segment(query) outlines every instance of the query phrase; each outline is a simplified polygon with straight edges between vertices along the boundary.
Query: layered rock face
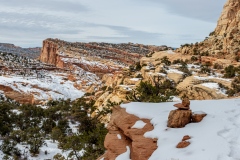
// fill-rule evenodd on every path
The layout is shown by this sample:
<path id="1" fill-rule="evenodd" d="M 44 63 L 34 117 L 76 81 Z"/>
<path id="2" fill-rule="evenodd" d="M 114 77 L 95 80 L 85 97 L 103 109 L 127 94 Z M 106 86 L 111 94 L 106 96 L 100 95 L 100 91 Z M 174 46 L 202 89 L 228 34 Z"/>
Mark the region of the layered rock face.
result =
<path id="1" fill-rule="evenodd" d="M 219 58 L 225 58 L 238 61 L 240 56 L 240 50 L 239 46 L 240 36 L 240 2 L 236 0 L 228 0 L 224 6 L 223 10 L 217 24 L 216 30 L 211 33 L 210 33 L 209 37 L 204 40 L 203 42 L 197 43 L 194 45 L 183 45 L 183 47 L 179 48 L 178 51 L 184 54 L 206 55 L 210 55 Z"/>
<path id="2" fill-rule="evenodd" d="M 100 77 L 107 73 L 112 73 L 120 70 L 124 66 L 133 64 L 138 61 L 142 57 L 152 52 L 165 50 L 169 48 L 165 46 L 152 46 L 137 44 L 127 43 L 129 44 L 120 44 L 98 43 L 79 43 L 81 42 L 72 43 L 64 41 L 57 39 L 47 39 L 43 41 L 43 45 L 40 57 L 40 61 L 49 64 L 53 65 L 60 68 L 66 68 L 70 70 L 74 70 L 74 68 L 81 68 L 86 71 L 97 74 Z"/>
<path id="3" fill-rule="evenodd" d="M 152 125 L 148 119 L 141 119 L 133 115 L 129 114 L 125 111 L 125 109 L 118 107 L 114 107 L 110 122 L 109 121 L 108 127 L 107 127 L 109 131 L 105 139 L 104 145 L 107 150 L 107 151 L 103 156 L 98 159 L 100 159 L 104 157 L 105 160 L 115 160 L 115 158 L 121 154 L 126 152 L 126 146 L 130 147 L 131 152 L 130 159 L 135 160 L 147 160 L 157 148 L 157 139 L 153 139 L 144 137 L 145 132 L 153 130 L 153 126 Z M 143 127 L 134 127 L 135 123 L 140 121 L 143 125 Z"/>

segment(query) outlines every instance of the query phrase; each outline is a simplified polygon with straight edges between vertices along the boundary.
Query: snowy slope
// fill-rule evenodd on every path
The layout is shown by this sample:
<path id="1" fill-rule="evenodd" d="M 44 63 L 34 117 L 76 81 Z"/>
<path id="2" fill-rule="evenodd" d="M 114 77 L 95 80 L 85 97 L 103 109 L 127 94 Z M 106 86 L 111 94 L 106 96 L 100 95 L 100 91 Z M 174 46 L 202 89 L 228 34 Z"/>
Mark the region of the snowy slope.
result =
<path id="1" fill-rule="evenodd" d="M 2 85 L 11 87 L 14 90 L 23 93 L 28 93 L 33 95 L 35 99 L 42 100 L 57 99 L 61 98 L 62 99 L 66 99 L 70 98 L 72 100 L 80 97 L 85 93 L 73 87 L 74 83 L 68 80 L 64 80 L 65 76 L 61 76 L 53 73 L 48 75 L 48 77 L 40 79 L 38 79 L 34 77 L 30 77 L 10 76 L 0 76 L 0 84 Z"/>
<path id="2" fill-rule="evenodd" d="M 173 105 L 177 102 L 157 103 L 135 103 L 123 104 L 120 106 L 126 108 L 127 112 L 135 115 L 141 118 L 150 118 L 155 130 L 145 133 L 144 137 L 158 138 L 158 148 L 152 155 L 149 160 L 239 160 L 240 158 L 240 99 L 230 99 L 228 100 L 206 100 L 202 101 L 198 100 L 191 101 L 191 109 L 193 112 L 198 111 L 202 111 L 208 114 L 201 123 L 193 123 L 189 124 L 183 128 L 176 129 L 167 127 L 167 122 L 169 111 L 176 109 Z M 181 149 L 177 149 L 176 146 L 186 134 L 192 138 L 189 140 L 191 144 L 187 148 Z"/>

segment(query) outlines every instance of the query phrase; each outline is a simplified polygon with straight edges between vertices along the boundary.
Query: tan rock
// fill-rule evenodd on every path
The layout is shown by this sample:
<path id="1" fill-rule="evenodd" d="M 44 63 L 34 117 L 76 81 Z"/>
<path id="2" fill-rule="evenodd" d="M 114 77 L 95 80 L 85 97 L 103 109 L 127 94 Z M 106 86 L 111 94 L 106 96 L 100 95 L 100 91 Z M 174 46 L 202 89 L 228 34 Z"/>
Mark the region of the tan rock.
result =
<path id="1" fill-rule="evenodd" d="M 178 110 L 172 110 L 169 115 L 168 118 L 168 122 L 167 126 L 171 128 L 181 128 L 185 126 L 186 125 L 191 122 L 191 117 L 192 113 L 191 110 L 182 110 L 176 109 Z"/>

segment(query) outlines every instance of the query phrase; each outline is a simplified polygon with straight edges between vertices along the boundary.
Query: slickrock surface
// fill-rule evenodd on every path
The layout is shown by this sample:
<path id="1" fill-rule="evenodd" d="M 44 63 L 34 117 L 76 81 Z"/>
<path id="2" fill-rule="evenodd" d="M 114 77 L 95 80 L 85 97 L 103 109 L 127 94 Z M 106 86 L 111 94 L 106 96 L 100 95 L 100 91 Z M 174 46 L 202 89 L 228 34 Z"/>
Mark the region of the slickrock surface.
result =
<path id="1" fill-rule="evenodd" d="M 152 125 L 148 119 L 141 119 L 141 120 L 137 117 L 133 115 L 126 113 L 125 109 L 118 107 L 114 107 L 110 122 L 107 127 L 109 131 L 105 139 L 105 140 L 104 144 L 107 150 L 107 152 L 102 156 L 106 160 L 113 160 L 119 155 L 125 152 L 126 152 L 126 146 L 129 146 L 131 150 L 131 157 L 129 157 L 133 160 L 146 160 L 150 157 L 157 147 L 156 141 L 158 141 L 156 139 L 146 138 L 142 135 L 148 131 L 154 130 Z M 140 120 L 143 124 L 146 123 L 142 128 L 140 127 L 133 127 L 135 123 Z"/>

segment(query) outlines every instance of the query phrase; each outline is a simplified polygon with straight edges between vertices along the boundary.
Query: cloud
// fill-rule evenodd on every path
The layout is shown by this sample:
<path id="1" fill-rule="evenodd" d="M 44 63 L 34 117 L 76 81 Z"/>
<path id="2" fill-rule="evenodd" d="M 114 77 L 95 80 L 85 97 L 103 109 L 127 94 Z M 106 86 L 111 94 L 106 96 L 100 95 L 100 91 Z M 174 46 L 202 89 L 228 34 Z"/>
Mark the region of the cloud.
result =
<path id="1" fill-rule="evenodd" d="M 162 4 L 166 6 L 166 8 L 170 14 L 175 14 L 190 18 L 197 19 L 210 22 L 214 22 L 215 23 L 218 19 L 220 15 L 221 11 L 226 0 L 218 0 L 216 3 L 216 0 L 160 0 L 162 1 L 156 0 L 148 0 L 150 1 L 161 5 Z"/>
<path id="2" fill-rule="evenodd" d="M 131 42 L 149 44 L 162 45 L 164 44 L 176 47 L 184 43 L 189 43 L 201 40 L 208 35 L 208 33 L 214 29 L 218 17 L 222 8 L 222 0 L 215 2 L 212 0 L 148 0 L 106 0 L 102 1 L 88 0 L 24 0 L 0 0 L 1 3 L 0 8 L 0 42 L 7 42 L 26 47 L 41 46 L 42 40 L 46 38 L 58 38 L 69 41 L 101 41 L 114 43 Z"/>

